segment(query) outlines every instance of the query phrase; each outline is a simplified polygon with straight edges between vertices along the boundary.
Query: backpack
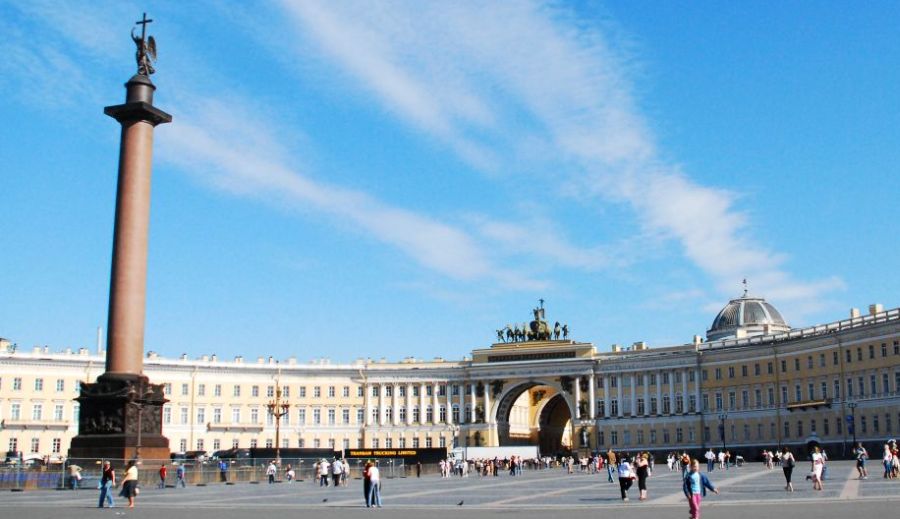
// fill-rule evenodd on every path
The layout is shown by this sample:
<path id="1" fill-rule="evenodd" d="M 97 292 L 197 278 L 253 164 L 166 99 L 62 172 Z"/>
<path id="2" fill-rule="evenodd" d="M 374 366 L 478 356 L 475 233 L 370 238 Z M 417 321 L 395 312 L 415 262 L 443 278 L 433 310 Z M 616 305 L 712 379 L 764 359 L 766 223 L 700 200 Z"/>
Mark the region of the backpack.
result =
<path id="1" fill-rule="evenodd" d="M 795 466 L 795 462 L 793 456 L 789 456 L 786 461 L 784 465 L 787 468 L 792 468 Z"/>

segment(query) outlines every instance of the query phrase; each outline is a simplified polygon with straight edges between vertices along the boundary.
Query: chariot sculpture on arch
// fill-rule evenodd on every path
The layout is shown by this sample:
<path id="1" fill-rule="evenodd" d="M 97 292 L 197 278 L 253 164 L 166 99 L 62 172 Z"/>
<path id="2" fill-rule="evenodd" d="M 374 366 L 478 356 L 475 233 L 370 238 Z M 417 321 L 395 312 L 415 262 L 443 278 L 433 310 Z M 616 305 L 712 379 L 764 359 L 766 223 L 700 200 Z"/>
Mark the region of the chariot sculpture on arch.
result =
<path id="1" fill-rule="evenodd" d="M 510 343 L 528 341 L 539 341 L 560 340 L 561 334 L 563 340 L 567 340 L 569 331 L 567 324 L 560 324 L 557 320 L 552 328 L 545 319 L 544 299 L 539 299 L 540 306 L 532 309 L 534 320 L 529 323 L 525 323 L 512 325 L 508 324 L 503 328 L 496 330 L 497 342 Z"/>

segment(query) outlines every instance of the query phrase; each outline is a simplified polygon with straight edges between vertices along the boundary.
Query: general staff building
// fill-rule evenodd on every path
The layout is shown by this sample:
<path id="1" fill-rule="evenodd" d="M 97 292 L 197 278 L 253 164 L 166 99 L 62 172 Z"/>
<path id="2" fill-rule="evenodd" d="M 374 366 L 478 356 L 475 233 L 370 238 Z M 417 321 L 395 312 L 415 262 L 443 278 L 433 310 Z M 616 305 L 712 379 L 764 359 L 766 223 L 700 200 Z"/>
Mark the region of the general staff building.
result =
<path id="1" fill-rule="evenodd" d="M 900 309 L 885 310 L 873 304 L 865 314 L 852 309 L 849 319 L 793 330 L 770 303 L 745 294 L 722 308 L 703 340 L 698 336 L 689 344 L 651 348 L 641 342 L 599 353 L 593 344 L 559 337 L 543 320 L 543 308 L 535 309 L 529 333 L 498 333 L 499 341 L 459 361 L 407 359 L 396 362 L 361 360 L 351 363 L 277 361 L 271 357 L 220 359 L 215 356 L 163 358 L 149 351 L 143 369 L 152 382 L 164 384 L 163 431 L 173 451 L 204 450 L 275 446 L 275 423 L 266 406 L 277 398 L 290 404 L 280 426 L 281 446 L 335 449 L 526 445 L 539 445 L 543 454 L 613 449 L 662 451 L 722 447 L 747 455 L 786 444 L 800 450 L 817 443 L 837 455 L 855 439 L 876 443 L 894 436 L 900 428 Z M 78 385 L 95 380 L 104 370 L 104 355 L 86 350 L 53 352 L 44 346 L 25 351 L 0 338 L 0 448 L 50 458 L 64 456 L 79 428 Z"/>

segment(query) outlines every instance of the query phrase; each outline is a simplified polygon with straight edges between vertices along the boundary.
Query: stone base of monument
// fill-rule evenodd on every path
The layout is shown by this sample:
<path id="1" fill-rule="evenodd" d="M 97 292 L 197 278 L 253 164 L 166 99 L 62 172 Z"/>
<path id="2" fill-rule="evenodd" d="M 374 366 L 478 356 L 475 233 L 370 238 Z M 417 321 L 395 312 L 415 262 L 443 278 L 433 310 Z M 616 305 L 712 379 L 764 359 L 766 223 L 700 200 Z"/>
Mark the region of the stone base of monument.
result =
<path id="1" fill-rule="evenodd" d="M 80 396 L 76 400 L 80 402 L 79 433 L 73 438 L 69 452 L 69 459 L 123 459 L 170 460 L 169 441 L 162 433 L 162 407 L 167 401 L 163 395 L 163 385 L 150 383 L 148 378 L 142 375 L 104 374 L 94 383 L 82 384 Z"/>

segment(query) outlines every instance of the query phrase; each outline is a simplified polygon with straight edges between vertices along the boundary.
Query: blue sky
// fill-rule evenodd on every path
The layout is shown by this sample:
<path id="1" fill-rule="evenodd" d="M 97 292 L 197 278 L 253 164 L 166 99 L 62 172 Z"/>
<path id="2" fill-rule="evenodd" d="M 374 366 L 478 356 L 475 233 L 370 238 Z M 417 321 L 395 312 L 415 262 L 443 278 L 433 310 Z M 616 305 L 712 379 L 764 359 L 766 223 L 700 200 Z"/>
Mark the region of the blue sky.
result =
<path id="1" fill-rule="evenodd" d="M 898 306 L 898 180 L 900 95 L 900 6 L 895 2 L 599 2 L 595 3 L 469 2 L 78 2 L 4 1 L 0 3 L 0 197 L 5 211 L 0 223 L 0 335 L 23 346 L 94 347 L 96 327 L 106 322 L 119 130 L 101 108 L 124 101 L 123 84 L 134 71 L 130 26 L 147 9 L 159 48 L 156 104 L 176 119 L 156 131 L 145 348 L 173 356 L 181 353 L 335 359 L 460 357 L 493 341 L 496 328 L 529 320 L 539 297 L 545 299 L 548 320 L 568 323 L 574 339 L 593 342 L 600 348 L 643 340 L 654 346 L 681 344 L 706 331 L 717 311 L 749 281 L 751 294 L 765 296 L 796 327 L 845 318 L 850 307 Z"/>

